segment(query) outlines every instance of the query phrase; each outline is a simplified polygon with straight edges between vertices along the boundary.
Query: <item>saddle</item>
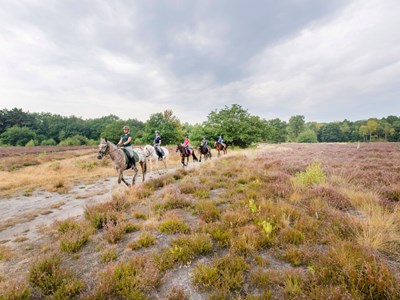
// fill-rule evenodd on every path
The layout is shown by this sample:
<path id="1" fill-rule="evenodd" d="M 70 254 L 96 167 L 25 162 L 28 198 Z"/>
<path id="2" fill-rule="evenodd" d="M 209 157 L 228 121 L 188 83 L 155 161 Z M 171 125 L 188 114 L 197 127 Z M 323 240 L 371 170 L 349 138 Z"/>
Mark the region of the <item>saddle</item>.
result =
<path id="1" fill-rule="evenodd" d="M 193 153 L 193 149 L 192 149 L 189 147 L 185 147 L 185 152 L 187 155 L 191 155 Z"/>
<path id="2" fill-rule="evenodd" d="M 133 167 L 138 160 L 139 162 L 139 157 L 138 153 L 134 150 L 133 151 L 133 156 L 131 156 L 130 152 L 128 150 L 123 147 L 119 148 L 122 150 L 125 155 L 125 159 L 127 166 L 128 169 Z"/>
<path id="3" fill-rule="evenodd" d="M 156 153 L 159 157 L 160 158 L 161 158 L 165 155 L 163 150 L 160 146 L 156 145 L 157 146 L 154 146 Z"/>

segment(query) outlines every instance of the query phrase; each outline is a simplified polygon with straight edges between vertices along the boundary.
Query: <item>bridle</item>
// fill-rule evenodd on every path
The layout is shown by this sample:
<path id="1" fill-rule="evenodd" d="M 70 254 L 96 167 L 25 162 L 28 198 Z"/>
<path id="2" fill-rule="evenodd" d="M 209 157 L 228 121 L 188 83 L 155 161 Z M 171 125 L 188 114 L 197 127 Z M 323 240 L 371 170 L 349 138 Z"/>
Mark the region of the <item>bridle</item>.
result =
<path id="1" fill-rule="evenodd" d="M 152 151 L 148 149 L 150 147 L 146 147 L 146 152 L 149 153 L 145 155 L 146 157 L 146 158 L 152 155 L 155 151 L 155 147 L 153 146 L 152 148 L 154 149 Z"/>
<path id="2" fill-rule="evenodd" d="M 101 154 L 102 157 L 107 155 L 107 151 L 108 153 L 109 154 L 110 154 L 120 149 L 121 148 L 115 148 L 117 149 L 110 150 L 110 147 L 108 143 L 106 143 L 106 146 L 103 151 L 103 149 L 101 150 L 99 150 L 98 154 Z"/>

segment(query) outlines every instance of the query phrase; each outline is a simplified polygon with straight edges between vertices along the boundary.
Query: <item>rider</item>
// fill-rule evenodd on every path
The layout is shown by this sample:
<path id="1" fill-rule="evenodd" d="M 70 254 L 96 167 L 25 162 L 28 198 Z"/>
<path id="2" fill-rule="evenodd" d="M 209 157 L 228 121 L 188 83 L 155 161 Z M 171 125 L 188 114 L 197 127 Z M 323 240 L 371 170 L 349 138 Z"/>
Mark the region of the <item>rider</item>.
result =
<path id="1" fill-rule="evenodd" d="M 160 161 L 163 157 L 163 153 L 162 150 L 160 146 L 161 146 L 161 138 L 157 129 L 155 132 L 155 137 L 153 143 L 153 144 Z"/>
<path id="2" fill-rule="evenodd" d="M 190 154 L 190 147 L 189 145 L 190 141 L 187 133 L 185 136 L 185 141 L 184 139 L 183 145 L 185 148 L 187 154 Z"/>
<path id="3" fill-rule="evenodd" d="M 206 148 L 207 146 L 207 140 L 205 136 L 204 135 L 202 141 L 201 146 L 202 148 Z"/>
<path id="4" fill-rule="evenodd" d="M 133 156 L 133 149 L 131 145 L 132 145 L 132 137 L 130 133 L 130 128 L 126 125 L 123 127 L 124 135 L 122 135 L 117 145 L 125 148 L 129 153 L 129 159 L 134 169 L 136 167 L 135 160 Z"/>
<path id="5" fill-rule="evenodd" d="M 223 142 L 223 138 L 221 134 L 218 139 L 218 143 L 220 143 L 223 147 L 224 149 L 226 146 Z"/>

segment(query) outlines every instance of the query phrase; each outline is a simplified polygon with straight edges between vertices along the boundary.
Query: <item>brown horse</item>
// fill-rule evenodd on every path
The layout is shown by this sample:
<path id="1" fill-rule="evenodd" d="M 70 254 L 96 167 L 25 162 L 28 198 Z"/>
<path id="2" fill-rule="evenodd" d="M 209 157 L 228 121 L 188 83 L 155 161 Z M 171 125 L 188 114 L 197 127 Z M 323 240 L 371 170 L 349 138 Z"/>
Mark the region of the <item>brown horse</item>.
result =
<path id="1" fill-rule="evenodd" d="M 180 151 L 180 155 L 182 159 L 181 162 L 183 166 L 187 166 L 189 161 L 189 158 L 192 154 L 193 158 L 193 161 L 198 161 L 197 157 L 196 157 L 194 152 L 193 149 L 190 148 L 190 153 L 188 154 L 185 147 L 181 144 L 177 144 L 176 152 Z M 187 159 L 187 160 L 186 164 L 184 163 L 186 157 Z"/>
<path id="2" fill-rule="evenodd" d="M 201 162 L 201 158 L 203 154 L 204 158 L 205 162 L 209 157 L 211 159 L 212 156 L 211 149 L 208 145 L 202 146 L 201 145 L 198 147 L 199 155 L 199 162 Z"/>
<path id="3" fill-rule="evenodd" d="M 214 145 L 216 149 L 218 152 L 218 156 L 220 156 L 220 151 L 223 151 L 224 154 L 227 154 L 227 150 L 228 146 L 225 142 L 225 145 L 222 144 L 217 141 L 215 141 Z"/>
<path id="4" fill-rule="evenodd" d="M 99 146 L 99 151 L 97 157 L 98 159 L 102 159 L 104 156 L 109 155 L 113 161 L 114 167 L 118 173 L 118 185 L 123 181 L 127 186 L 131 185 L 124 179 L 123 175 L 123 171 L 130 168 L 129 164 L 123 150 L 111 142 L 106 139 L 101 139 Z M 139 158 L 138 162 L 140 163 L 142 171 L 142 183 L 145 179 L 145 175 L 147 170 L 146 159 L 142 149 L 137 148 L 133 150 L 138 154 Z M 132 185 L 135 185 L 135 180 L 138 170 L 136 166 L 132 166 L 132 168 L 135 172 L 132 181 Z"/>

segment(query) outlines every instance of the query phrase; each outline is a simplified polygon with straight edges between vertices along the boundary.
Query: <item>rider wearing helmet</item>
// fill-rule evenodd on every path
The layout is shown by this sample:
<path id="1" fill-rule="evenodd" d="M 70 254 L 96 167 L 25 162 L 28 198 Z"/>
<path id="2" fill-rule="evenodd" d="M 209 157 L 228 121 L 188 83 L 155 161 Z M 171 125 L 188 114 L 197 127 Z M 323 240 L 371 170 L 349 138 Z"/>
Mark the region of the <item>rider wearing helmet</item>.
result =
<path id="1" fill-rule="evenodd" d="M 223 138 L 221 134 L 218 139 L 218 143 L 222 145 L 224 149 L 226 146 L 223 142 Z"/>
<path id="2" fill-rule="evenodd" d="M 132 139 L 132 137 L 130 133 L 130 128 L 126 125 L 123 127 L 124 135 L 122 135 L 117 145 L 122 147 L 126 149 L 129 153 L 130 155 L 129 159 L 133 167 L 136 167 L 135 162 L 135 160 L 133 156 Z"/>
<path id="3" fill-rule="evenodd" d="M 161 138 L 157 129 L 155 132 L 155 137 L 153 143 L 153 144 L 160 161 L 163 157 L 163 152 L 161 148 Z"/>
<path id="4" fill-rule="evenodd" d="M 189 144 L 190 142 L 188 134 L 185 135 L 185 141 L 184 139 L 183 146 L 184 146 L 187 153 L 188 154 L 190 154 L 190 146 Z"/>
<path id="5" fill-rule="evenodd" d="M 202 143 L 201 142 L 201 147 L 205 148 L 207 145 L 207 140 L 205 136 L 203 136 Z"/>

